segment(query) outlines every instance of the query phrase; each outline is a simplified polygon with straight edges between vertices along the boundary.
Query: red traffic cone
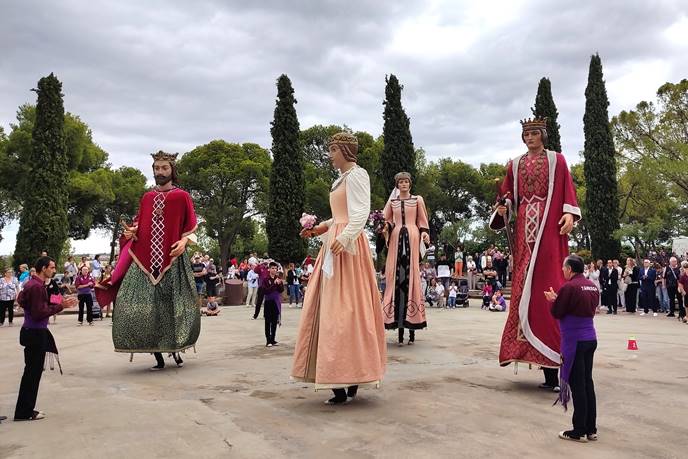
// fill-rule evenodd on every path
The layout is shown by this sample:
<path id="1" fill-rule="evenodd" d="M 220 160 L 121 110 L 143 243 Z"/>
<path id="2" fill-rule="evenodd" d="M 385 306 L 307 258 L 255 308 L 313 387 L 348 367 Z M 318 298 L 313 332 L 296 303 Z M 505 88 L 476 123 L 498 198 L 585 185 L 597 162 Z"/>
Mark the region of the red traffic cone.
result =
<path id="1" fill-rule="evenodd" d="M 627 350 L 631 350 L 636 351 L 638 350 L 637 342 L 634 336 L 630 336 L 628 340 Z"/>

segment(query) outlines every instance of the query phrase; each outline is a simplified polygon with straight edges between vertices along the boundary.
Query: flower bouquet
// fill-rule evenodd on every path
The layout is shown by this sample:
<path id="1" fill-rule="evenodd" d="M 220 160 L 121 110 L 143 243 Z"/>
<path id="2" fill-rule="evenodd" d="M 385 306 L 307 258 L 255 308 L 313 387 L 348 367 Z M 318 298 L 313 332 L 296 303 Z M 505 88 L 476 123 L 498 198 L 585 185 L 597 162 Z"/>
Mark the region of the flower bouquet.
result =
<path id="1" fill-rule="evenodd" d="M 369 214 L 368 221 L 372 228 L 374 233 L 378 234 L 382 232 L 384 228 L 385 224 L 385 220 L 384 218 L 383 211 L 379 210 L 375 210 Z"/>
<path id="2" fill-rule="evenodd" d="M 303 213 L 302 216 L 299 221 L 302 227 L 302 229 L 311 230 L 314 228 L 317 222 L 317 218 L 316 216 L 305 213 Z"/>

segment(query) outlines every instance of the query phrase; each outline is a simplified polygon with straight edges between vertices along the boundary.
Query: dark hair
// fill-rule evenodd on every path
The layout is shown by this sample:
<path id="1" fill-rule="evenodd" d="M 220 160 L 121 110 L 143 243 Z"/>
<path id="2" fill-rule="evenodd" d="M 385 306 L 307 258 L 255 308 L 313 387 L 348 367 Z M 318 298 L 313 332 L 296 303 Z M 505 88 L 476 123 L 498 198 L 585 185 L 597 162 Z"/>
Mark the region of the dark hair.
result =
<path id="1" fill-rule="evenodd" d="M 275 267 L 277 268 L 279 266 L 278 263 L 277 263 L 273 261 L 274 262 L 270 262 L 269 265 L 269 267 Z"/>
<path id="2" fill-rule="evenodd" d="M 574 273 L 583 273 L 585 265 L 583 259 L 579 256 L 575 254 L 570 254 L 565 260 L 564 265 L 569 267 Z"/>
<path id="3" fill-rule="evenodd" d="M 52 258 L 48 256 L 46 256 L 38 258 L 34 265 L 34 267 L 37 273 L 39 273 L 43 271 L 43 269 L 49 266 L 50 262 L 54 262 L 56 261 Z"/>

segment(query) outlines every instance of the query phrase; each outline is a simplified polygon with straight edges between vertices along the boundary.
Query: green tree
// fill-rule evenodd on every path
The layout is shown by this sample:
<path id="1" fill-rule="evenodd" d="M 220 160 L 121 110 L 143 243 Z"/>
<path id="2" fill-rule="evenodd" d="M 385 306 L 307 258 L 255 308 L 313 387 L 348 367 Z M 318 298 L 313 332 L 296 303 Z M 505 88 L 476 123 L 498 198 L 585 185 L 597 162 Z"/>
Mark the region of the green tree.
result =
<path id="1" fill-rule="evenodd" d="M 68 236 L 67 201 L 68 197 L 65 179 L 68 168 L 65 148 L 63 95 L 61 82 L 52 74 L 39 80 L 37 92 L 36 120 L 32 135 L 32 152 L 30 157 L 29 170 L 32 186 L 26 187 L 14 257 L 14 262 L 17 266 L 22 263 L 32 263 L 42 250 L 58 257 Z"/>
<path id="2" fill-rule="evenodd" d="M 585 92 L 586 106 L 584 117 L 584 132 L 585 136 L 584 151 L 584 168 L 586 187 L 586 204 L 588 211 L 588 217 L 586 225 L 590 235 L 592 255 L 596 258 L 607 259 L 618 258 L 620 251 L 620 240 L 613 235 L 619 228 L 619 210 L 616 161 L 614 144 L 608 116 L 608 99 L 603 74 L 601 60 L 597 53 L 591 57 L 587 87 Z"/>
<path id="3" fill-rule="evenodd" d="M 384 121 L 383 136 L 385 140 L 380 163 L 380 174 L 384 182 L 385 192 L 388 196 L 395 186 L 394 176 L 401 171 L 409 172 L 415 181 L 416 175 L 416 158 L 410 128 L 410 123 L 401 102 L 401 93 L 403 89 L 395 75 L 391 74 L 386 80 L 384 111 L 383 117 Z"/>
<path id="4" fill-rule="evenodd" d="M 107 153 L 94 142 L 90 128 L 76 114 L 64 113 L 64 131 L 67 174 L 66 178 L 68 199 L 67 206 L 69 225 L 69 236 L 78 239 L 85 239 L 89 234 L 91 229 L 102 225 L 104 216 L 102 210 L 107 203 L 112 201 L 113 195 L 108 178 Z M 36 117 L 36 105 L 24 104 L 17 110 L 17 123 L 10 125 L 12 129 L 7 141 L 4 161 L 0 161 L 0 174 L 4 189 L 18 209 L 21 205 L 24 197 L 33 185 L 33 178 L 30 173 L 32 149 L 32 140 Z"/>
<path id="5" fill-rule="evenodd" d="M 108 170 L 113 199 L 106 203 L 102 212 L 103 217 L 101 222 L 97 223 L 99 228 L 106 229 L 111 232 L 111 243 L 110 260 L 114 259 L 114 253 L 118 237 L 122 229 L 120 223 L 123 219 L 130 223 L 138 211 L 140 200 L 146 189 L 146 176 L 139 170 L 132 167 L 125 166 L 113 171 Z"/>
<path id="6" fill-rule="evenodd" d="M 271 129 L 273 162 L 270 177 L 269 206 L 266 218 L 266 230 L 269 242 L 268 253 L 277 260 L 286 261 L 303 258 L 306 249 L 304 241 L 299 235 L 301 228 L 299 221 L 304 209 L 304 190 L 305 186 L 304 167 L 304 155 L 299 143 L 299 123 L 294 105 L 297 103 L 291 82 L 287 76 L 283 74 L 277 80 L 278 95 Z"/>
<path id="7" fill-rule="evenodd" d="M 7 223 L 19 216 L 20 207 L 13 195 L 5 180 L 1 180 L 0 185 L 0 241 L 2 241 L 2 231 Z M 1 125 L 0 127 L 0 164 L 6 164 L 8 160 L 7 155 L 7 151 L 8 139 Z M 3 166 L 0 166 L 0 178 L 3 177 L 1 170 Z"/>
<path id="8" fill-rule="evenodd" d="M 222 266 L 227 266 L 228 258 L 237 237 L 249 220 L 256 216 L 265 214 L 267 207 L 268 176 L 270 172 L 271 163 L 268 151 L 255 144 L 231 144 L 222 140 L 214 140 L 187 153 L 178 161 L 178 174 L 180 185 L 190 192 L 197 212 L 202 219 L 208 235 L 218 241 Z"/>
<path id="9" fill-rule="evenodd" d="M 578 250 L 585 250 L 590 253 L 590 236 L 587 228 L 588 214 L 586 203 L 586 192 L 587 188 L 585 180 L 584 164 L 582 162 L 571 166 L 570 171 L 576 191 L 578 205 L 581 210 L 581 218 L 572 231 L 571 236 L 577 246 Z"/>
<path id="10" fill-rule="evenodd" d="M 349 129 L 348 128 L 335 125 L 324 126 L 322 125 L 315 125 L 300 132 L 299 139 L 304 152 L 304 161 L 312 166 L 322 175 L 324 180 L 329 180 L 331 184 L 338 176 L 338 172 L 333 168 L 329 159 L 328 146 L 329 139 L 335 134 Z"/>
<path id="11" fill-rule="evenodd" d="M 558 152 L 562 150 L 559 130 L 560 126 L 557 121 L 558 117 L 558 112 L 552 96 L 551 87 L 551 83 L 549 79 L 543 77 L 539 83 L 535 101 L 535 105 L 531 110 L 536 117 L 547 117 L 547 126 L 548 140 L 545 145 L 545 148 Z"/>
<path id="12" fill-rule="evenodd" d="M 621 159 L 645 172 L 646 176 L 673 184 L 675 188 L 674 192 L 681 196 L 684 202 L 688 199 L 688 79 L 684 79 L 677 83 L 666 83 L 657 90 L 657 103 L 641 101 L 633 111 L 623 111 L 612 119 L 612 128 Z"/>

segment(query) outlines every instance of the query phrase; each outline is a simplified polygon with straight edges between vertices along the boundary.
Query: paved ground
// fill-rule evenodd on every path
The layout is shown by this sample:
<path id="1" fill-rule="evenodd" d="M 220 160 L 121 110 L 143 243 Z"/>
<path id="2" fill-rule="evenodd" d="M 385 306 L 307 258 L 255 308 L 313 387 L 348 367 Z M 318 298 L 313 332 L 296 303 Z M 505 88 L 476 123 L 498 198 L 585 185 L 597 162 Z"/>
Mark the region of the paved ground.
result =
<path id="1" fill-rule="evenodd" d="M 284 324 L 278 332 L 281 348 L 263 348 L 263 321 L 249 321 L 249 311 L 242 307 L 225 307 L 218 318 L 204 318 L 197 354 L 187 354 L 185 368 L 151 373 L 152 355 L 137 355 L 131 364 L 128 355 L 112 353 L 109 321 L 98 322 L 94 327 L 76 327 L 76 316 L 61 316 L 51 328 L 60 347 L 65 375 L 47 371 L 40 388 L 39 407 L 47 413 L 47 419 L 31 423 L 4 422 L 0 427 L 0 457 L 127 457 L 346 458 L 531 457 L 640 458 L 685 457 L 688 429 L 688 326 L 660 317 L 598 316 L 599 348 L 596 355 L 595 378 L 597 385 L 600 439 L 597 443 L 577 444 L 558 440 L 555 434 L 569 425 L 571 414 L 551 405 L 556 395 L 537 389 L 542 373 L 521 366 L 516 376 L 512 367 L 498 368 L 496 357 L 504 314 L 481 311 L 475 301 L 469 310 L 429 310 L 429 329 L 418 333 L 416 346 L 399 348 L 390 344 L 387 375 L 382 390 L 363 390 L 354 404 L 333 408 L 322 404 L 329 395 L 288 380 L 299 309 L 285 309 Z M 22 367 L 22 349 L 17 342 L 19 326 L 0 329 L 0 414 L 12 415 Z M 626 351 L 627 338 L 632 334 L 638 339 L 639 352 Z"/>

